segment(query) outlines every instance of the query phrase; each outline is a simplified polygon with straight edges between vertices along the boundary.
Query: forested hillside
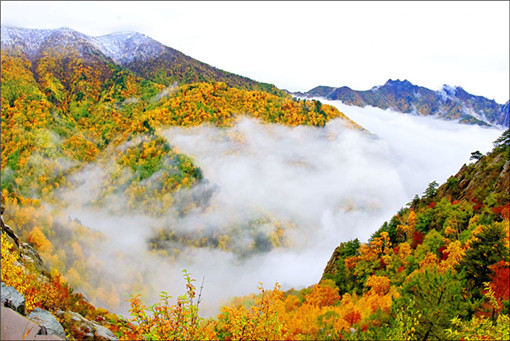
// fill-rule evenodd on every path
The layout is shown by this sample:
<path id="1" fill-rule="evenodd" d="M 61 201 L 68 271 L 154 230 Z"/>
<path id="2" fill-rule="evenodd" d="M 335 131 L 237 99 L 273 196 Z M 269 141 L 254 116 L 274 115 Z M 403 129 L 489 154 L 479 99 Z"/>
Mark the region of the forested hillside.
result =
<path id="1" fill-rule="evenodd" d="M 129 71 L 111 64 L 87 64 L 76 52 L 72 51 L 52 51 L 39 60 L 37 66 L 21 55 L 2 54 L 2 188 L 14 193 L 46 200 L 51 199 L 53 190 L 65 184 L 66 177 L 85 163 L 98 160 L 109 146 L 116 146 L 139 135 L 155 136 L 157 128 L 170 125 L 187 126 L 208 123 L 223 127 L 231 125 L 237 116 L 245 114 L 270 122 L 292 125 L 304 124 L 322 126 L 330 119 L 340 117 L 350 121 L 334 108 L 315 101 L 297 101 L 286 95 L 276 95 L 261 91 L 249 91 L 230 87 L 223 83 L 195 83 L 178 87 L 169 87 L 140 78 Z M 144 168 L 152 173 L 161 156 L 156 154 L 165 151 L 161 150 L 142 158 L 141 163 L 152 163 Z M 34 169 L 34 163 L 42 166 Z"/>
<path id="2" fill-rule="evenodd" d="M 11 244 L 25 243 L 40 255 L 45 266 L 34 269 L 26 280 L 19 276 L 27 268 L 18 266 L 19 254 L 6 239 L 3 245 L 2 260 L 2 281 L 18 290 L 27 297 L 27 311 L 41 306 L 55 313 L 64 306 L 51 306 L 58 301 L 70 310 L 82 296 L 75 296 L 70 302 L 67 296 L 73 290 L 62 287 L 64 282 L 90 293 L 88 299 L 112 306 L 118 305 L 125 292 L 143 291 L 143 277 L 135 283 L 120 285 L 103 278 L 95 270 L 100 259 L 83 251 L 106 242 L 105 237 L 92 226 L 85 226 L 77 220 L 70 220 L 62 211 L 71 203 L 59 197 L 59 191 L 75 189 L 76 183 L 70 180 L 91 165 L 104 169 L 107 175 L 102 183 L 100 192 L 89 204 L 93 207 L 113 206 L 120 196 L 126 201 L 125 209 L 156 217 L 176 207 L 175 196 L 184 189 L 188 189 L 206 180 L 192 158 L 179 152 L 160 135 L 157 130 L 171 126 L 188 126 L 207 124 L 218 127 L 231 127 L 239 117 L 248 116 L 267 122 L 292 126 L 305 125 L 321 127 L 329 120 L 341 117 L 350 128 L 362 129 L 335 108 L 316 101 L 298 100 L 272 87 L 258 86 L 256 82 L 239 77 L 228 76 L 238 82 L 234 88 L 216 79 L 213 73 L 206 77 L 207 82 L 191 83 L 196 77 L 184 78 L 168 87 L 166 81 L 146 79 L 102 55 L 92 53 L 89 45 L 68 46 L 53 48 L 48 42 L 40 54 L 28 55 L 19 50 L 1 51 L 1 185 L 3 205 L 6 209 L 3 218 L 16 237 Z M 206 236 L 198 238 L 179 237 L 184 244 L 201 243 L 213 248 L 231 248 L 224 235 Z M 150 239 L 155 251 L 172 236 L 164 232 Z M 36 279 L 41 270 L 48 271 L 44 282 L 38 283 Z M 181 202 L 178 208 L 183 214 L 188 208 Z M 53 299 L 49 292 L 64 296 Z M 90 317 L 83 307 L 82 315 Z M 255 226 L 261 222 L 246 222 Z M 270 231 L 268 239 L 276 232 Z M 46 291 L 50 297 L 42 297 Z"/>
<path id="3" fill-rule="evenodd" d="M 440 187 L 434 183 L 373 234 L 369 242 L 345 241 L 335 250 L 319 284 L 304 289 L 282 292 L 276 283 L 271 290 L 260 285 L 260 294 L 235 299 L 214 318 L 204 319 L 199 316 L 201 293 L 191 274 L 184 272 L 185 294 L 172 300 L 163 292 L 159 303 L 145 302 L 148 290 L 142 273 L 136 268 L 125 269 L 134 280 L 130 283 L 103 277 L 98 269 L 109 262 L 93 252 L 95 248 L 110 242 L 100 231 L 66 215 L 64 210 L 75 202 L 61 193 L 76 191 L 75 201 L 86 196 L 79 184 L 91 182 L 99 185 L 87 208 L 101 208 L 111 214 L 141 213 L 155 219 L 170 211 L 184 217 L 189 210 L 207 209 L 208 191 L 183 199 L 183 192 L 208 182 L 195 160 L 170 144 L 161 132 L 164 128 L 208 125 L 221 128 L 232 127 L 241 117 L 250 117 L 266 123 L 294 126 L 305 125 L 321 129 L 331 119 L 338 119 L 350 129 L 364 130 L 335 108 L 315 100 L 299 100 L 275 88 L 183 59 L 197 67 L 179 66 L 170 50 L 150 44 L 150 48 L 163 52 L 154 58 L 121 61 L 109 56 L 83 36 L 65 30 L 56 35 L 50 35 L 38 49 L 15 49 L 1 53 L 1 113 L 2 281 L 26 297 L 26 314 L 38 307 L 48 310 L 60 321 L 68 339 L 98 338 L 149 339 L 427 339 L 508 338 L 509 290 L 509 131 L 495 142 L 495 149 L 486 155 L 473 153 L 476 162 L 465 166 Z M 180 250 L 169 247 L 177 243 L 232 252 L 241 259 L 253 253 L 279 248 L 285 243 L 286 229 L 292 229 L 293 221 L 280 221 L 269 214 L 226 228 L 223 234 L 193 234 L 164 225 L 147 241 L 149 251 L 171 263 Z M 130 316 L 120 317 L 98 306 L 115 306 L 128 298 L 131 305 Z M 249 247 L 240 247 L 229 240 L 233 233 L 243 234 Z M 101 169 L 102 176 L 96 176 L 90 169 Z M 89 293 L 86 299 L 76 288 Z"/>
<path id="4" fill-rule="evenodd" d="M 510 307 L 509 274 L 509 215 L 510 131 L 508 130 L 496 141 L 494 150 L 486 155 L 474 152 L 472 158 L 477 162 L 462 166 L 461 170 L 440 186 L 435 182 L 431 183 L 421 197 L 417 197 L 375 232 L 368 243 L 360 243 L 357 239 L 343 243 L 335 250 L 324 272 L 321 283 L 333 281 L 342 296 L 351 295 L 360 303 L 350 312 L 358 317 L 351 324 L 357 331 L 352 335 L 360 338 L 391 339 L 506 339 L 509 333 L 508 316 Z M 386 306 L 380 302 L 367 309 L 366 299 L 374 299 L 377 290 L 380 299 L 386 298 Z"/>

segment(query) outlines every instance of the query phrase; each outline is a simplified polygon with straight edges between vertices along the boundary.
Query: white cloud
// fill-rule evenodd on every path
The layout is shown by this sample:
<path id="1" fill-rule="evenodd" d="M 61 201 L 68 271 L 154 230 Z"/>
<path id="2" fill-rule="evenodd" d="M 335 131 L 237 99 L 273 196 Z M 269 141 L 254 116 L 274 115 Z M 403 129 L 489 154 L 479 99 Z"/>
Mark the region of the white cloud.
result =
<path id="1" fill-rule="evenodd" d="M 441 183 L 460 169 L 460 165 L 469 162 L 470 153 L 479 149 L 483 154 L 492 149 L 492 142 L 500 136 L 503 131 L 493 128 L 485 128 L 475 125 L 465 125 L 450 121 L 445 121 L 423 116 L 405 115 L 393 111 L 370 107 L 362 108 L 344 105 L 339 101 L 331 101 L 323 100 L 324 103 L 331 104 L 335 106 L 355 121 L 388 143 L 390 158 L 403 180 L 407 195 L 422 194 L 423 185 L 434 180 Z"/>
<path id="2" fill-rule="evenodd" d="M 86 182 L 76 189 L 83 196 L 67 212 L 72 218 L 76 217 L 89 226 L 106 234 L 111 240 L 105 244 L 105 267 L 94 270 L 105 278 L 114 278 L 116 283 L 131 283 L 143 275 L 143 286 L 152 294 L 149 298 L 152 302 L 158 299 L 158 293 L 163 290 L 175 297 L 183 292 L 181 269 L 187 269 L 199 283 L 205 277 L 201 314 L 214 315 L 219 304 L 230 297 L 256 292 L 256 284 L 262 280 L 267 288 L 278 282 L 286 289 L 304 287 L 317 282 L 333 250 L 340 242 L 357 238 L 364 241 L 417 194 L 421 195 L 429 182 L 435 180 L 441 183 L 449 176 L 456 173 L 474 150 L 487 151 L 502 131 L 458 124 L 371 108 L 347 107 L 338 102 L 330 102 L 380 137 L 346 129 L 340 120 L 331 121 L 324 129 L 309 127 L 289 127 L 265 124 L 253 119 L 243 118 L 232 128 L 222 129 L 206 126 L 190 128 L 172 128 L 160 132 L 180 151 L 193 157 L 209 183 L 176 197 L 176 202 L 181 202 L 206 188 L 213 191 L 207 207 L 179 217 L 171 211 L 161 219 L 126 213 L 124 217 L 111 216 L 107 212 L 90 210 L 82 205 L 87 202 Z M 230 233 L 232 227 L 245 225 L 249 219 L 272 216 L 268 224 L 256 227 L 263 232 L 272 227 L 275 219 L 282 223 L 288 245 L 242 258 L 232 253 L 208 248 L 195 248 L 174 244 L 181 251 L 174 261 L 147 254 L 147 240 L 156 226 L 174 226 L 174 230 L 193 234 L 206 231 L 228 232 L 236 245 L 246 248 L 254 239 L 244 232 Z M 115 309 L 125 314 L 127 305 Z M 95 169 L 94 177 L 101 178 Z M 95 256 L 102 255 L 96 249 Z"/>

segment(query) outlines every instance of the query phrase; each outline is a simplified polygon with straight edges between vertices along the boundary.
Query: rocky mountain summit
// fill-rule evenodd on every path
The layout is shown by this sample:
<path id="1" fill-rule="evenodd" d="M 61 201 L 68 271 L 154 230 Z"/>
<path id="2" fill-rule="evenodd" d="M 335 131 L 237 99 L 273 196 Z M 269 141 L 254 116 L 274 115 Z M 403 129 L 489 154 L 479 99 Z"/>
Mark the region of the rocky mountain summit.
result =
<path id="1" fill-rule="evenodd" d="M 339 100 L 348 105 L 353 105 L 362 107 L 371 106 L 383 109 L 391 109 L 404 113 L 408 113 L 426 116 L 433 116 L 448 120 L 456 120 L 462 123 L 489 126 L 509 127 L 509 102 L 499 104 L 482 96 L 476 96 L 468 93 L 463 88 L 444 85 L 439 91 L 434 91 L 427 88 L 415 85 L 406 80 L 390 80 L 381 86 L 376 86 L 369 90 L 363 91 L 354 90 L 346 86 L 338 87 L 319 86 L 304 93 L 295 93 L 295 95 L 307 97 L 321 97 L 331 100 Z"/>

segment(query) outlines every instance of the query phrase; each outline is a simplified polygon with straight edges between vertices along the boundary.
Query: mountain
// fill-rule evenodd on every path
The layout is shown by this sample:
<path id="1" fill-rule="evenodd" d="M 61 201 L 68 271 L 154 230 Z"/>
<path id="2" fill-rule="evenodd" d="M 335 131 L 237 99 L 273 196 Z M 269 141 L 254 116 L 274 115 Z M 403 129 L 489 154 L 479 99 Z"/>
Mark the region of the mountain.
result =
<path id="1" fill-rule="evenodd" d="M 62 28 L 54 30 L 45 29 L 35 30 L 37 29 L 14 28 L 1 26 L 1 43 L 2 51 L 8 51 L 15 50 L 25 55 L 29 60 L 34 61 L 41 58 L 46 51 L 50 48 L 75 48 L 79 49 L 82 55 L 97 53 L 97 48 L 89 37 L 76 31 L 66 28 Z"/>
<path id="2" fill-rule="evenodd" d="M 440 186 L 434 181 L 426 188 L 421 198 L 417 196 L 375 232 L 367 243 L 362 243 L 357 239 L 341 243 L 334 251 L 324 270 L 321 281 L 325 285 L 334 284 L 344 298 L 348 295 L 352 299 L 345 302 L 349 310 L 358 314 L 351 322 L 351 332 L 357 334 L 352 339 L 382 340 L 399 339 L 507 339 L 510 334 L 508 315 L 510 311 L 509 267 L 510 171 L 510 129 L 494 142 L 494 149 L 485 156 L 474 152 L 471 159 L 477 161 L 463 166 L 456 175 L 452 176 Z M 487 328 L 486 324 L 490 319 L 500 326 Z M 401 322 L 414 320 L 413 324 L 402 328 Z M 372 305 L 372 316 L 363 313 Z M 390 309 L 387 300 L 392 301 Z"/>
<path id="3" fill-rule="evenodd" d="M 47 53 L 59 49 L 71 49 L 79 52 L 80 56 L 86 61 L 101 61 L 105 63 L 109 62 L 126 68 L 142 78 L 166 85 L 190 83 L 195 82 L 223 82 L 230 86 L 251 90 L 262 90 L 276 94 L 282 92 L 273 85 L 259 82 L 215 68 L 205 63 L 196 60 L 176 50 L 166 46 L 143 34 L 135 32 L 122 32 L 96 37 L 89 36 L 68 28 L 50 29 L 31 29 L 1 26 L 1 49 L 5 52 L 11 52 L 15 51 L 22 54 L 37 67 L 39 61 Z"/>
<path id="4" fill-rule="evenodd" d="M 337 109 L 314 100 L 298 100 L 275 87 L 222 71 L 190 58 L 139 33 L 121 33 L 98 37 L 91 37 L 70 29 L 34 30 L 1 27 L 1 111 L 2 281 L 24 296 L 26 312 L 31 313 L 39 308 L 47 310 L 58 320 L 71 339 L 100 338 L 105 326 L 117 334 L 122 330 L 125 339 L 140 339 L 147 333 L 140 330 L 135 334 L 123 329 L 129 326 L 125 320 L 94 307 L 79 292 L 85 292 L 91 301 L 104 307 L 125 304 L 126 294 L 140 292 L 145 276 L 136 269 L 121 270 L 115 262 L 115 272 L 133 279 L 124 282 L 105 275 L 98 269 L 114 260 L 86 250 L 101 248 L 109 241 L 93 226 L 86 226 L 64 214 L 74 200 L 66 199 L 64 193 L 68 190 L 82 196 L 80 187 L 96 181 L 91 198 L 85 205 L 93 210 L 105 207 L 108 214 L 120 216 L 132 211 L 162 221 L 162 215 L 171 211 L 180 218 L 195 210 L 208 209 L 208 199 L 214 192 L 193 158 L 180 152 L 160 134 L 161 130 L 173 127 L 188 127 L 202 124 L 222 128 L 233 127 L 243 116 L 288 126 L 311 125 L 320 130 L 329 120 L 339 118 L 352 129 L 362 129 Z M 221 227 L 222 235 L 208 229 L 192 234 L 176 224 L 158 224 L 158 230 L 142 222 L 139 227 L 148 238 L 140 241 L 155 256 L 171 261 L 178 250 L 173 245 L 197 248 L 212 248 L 242 255 L 280 247 L 284 226 L 263 211 L 260 217 Z M 253 250 L 239 247 L 228 240 L 238 231 L 245 232 L 243 238 Z M 197 311 L 190 293 L 190 301 L 184 302 L 183 319 L 189 319 L 186 312 Z M 197 339 L 181 334 L 177 339 Z M 228 136 L 240 142 L 238 135 Z M 195 313 L 192 321 L 200 321 Z"/>
<path id="5" fill-rule="evenodd" d="M 383 86 L 376 86 L 369 90 L 363 91 L 357 91 L 345 86 L 336 88 L 324 86 L 320 86 L 303 93 L 295 93 L 295 95 L 307 97 L 321 97 L 331 100 L 339 100 L 348 105 L 362 106 L 370 106 L 426 116 L 433 116 L 449 120 L 457 120 L 461 123 L 509 127 L 509 102 L 503 105 L 497 103 L 484 97 L 469 94 L 463 88 L 444 85 L 441 90 L 434 91 L 427 88 L 415 85 L 406 80 L 402 81 L 389 79 Z"/>
<path id="6" fill-rule="evenodd" d="M 353 129 L 362 129 L 334 107 L 312 100 L 299 100 L 273 87 L 215 69 L 192 59 L 186 68 L 189 72 L 181 72 L 181 66 L 172 64 L 171 53 L 184 62 L 188 58 L 138 33 L 115 34 L 95 39 L 69 29 L 46 30 L 2 29 L 1 78 L 1 190 L 9 208 L 4 218 L 23 242 L 27 242 L 35 248 L 49 267 L 58 270 L 77 291 L 86 292 L 91 300 L 104 306 L 116 306 L 126 303 L 119 292 L 135 292 L 134 284 L 139 273 L 122 271 L 122 276 L 134 276 L 119 289 L 118 282 L 102 275 L 85 250 L 103 243 L 104 234 L 69 219 L 63 214 L 74 201 L 64 198 L 66 192 L 80 191 L 82 176 L 85 184 L 98 180 L 85 206 L 120 216 L 133 211 L 160 221 L 168 211 L 180 218 L 199 209 L 206 209 L 213 189 L 193 158 L 178 151 L 160 132 L 171 128 L 203 125 L 221 128 L 233 127 L 244 117 L 290 126 L 309 125 L 320 130 L 329 120 L 337 118 Z M 172 245 L 220 249 L 242 256 L 250 252 L 229 241 L 232 232 L 250 230 L 243 240 L 268 249 L 280 247 L 279 223 L 268 226 L 274 217 L 260 213 L 265 222 L 255 217 L 250 221 L 222 226 L 222 234 L 212 233 L 207 229 L 199 233 L 186 232 L 176 224 L 164 223 L 157 226 L 140 225 L 140 231 L 147 230 L 147 248 L 170 259 L 176 250 Z M 164 78 L 149 78 L 127 67 L 135 64 L 145 71 L 158 67 L 165 72 L 172 72 L 180 81 L 168 86 Z M 270 227 L 275 229 L 274 236 L 267 232 Z M 101 172 L 101 177 L 88 172 Z M 51 204 L 51 212 L 43 206 Z M 200 82 L 193 80 L 199 78 L 208 80 Z"/>
<path id="7" fill-rule="evenodd" d="M 159 154 L 144 155 L 136 162 L 124 162 L 123 166 L 144 173 L 132 181 L 137 185 L 162 167 L 163 162 L 174 163 L 185 158 L 177 153 L 169 153 L 169 147 L 156 136 L 156 129 L 165 126 L 188 126 L 209 123 L 221 127 L 233 126 L 237 116 L 246 115 L 269 122 L 293 126 L 304 125 L 324 126 L 329 119 L 342 118 L 354 129 L 361 128 L 335 108 L 316 101 L 299 101 L 275 87 L 222 71 L 206 65 L 165 46 L 142 34 L 136 33 L 120 33 L 94 38 L 70 29 L 43 30 L 2 28 L 2 80 L 1 84 L 2 126 L 2 188 L 30 197 L 46 197 L 67 181 L 66 177 L 87 164 L 103 157 L 110 158 L 108 145 L 115 146 L 139 135 L 148 134 L 146 143 L 155 147 L 162 147 Z M 36 159 L 36 155 L 44 155 L 46 165 L 39 168 L 40 173 L 48 173 L 37 180 L 28 160 Z M 133 151 L 133 157 L 147 148 L 141 145 Z M 193 172 L 183 181 L 192 186 L 191 178 L 196 178 Z M 61 161 L 74 166 L 64 172 Z M 166 173 L 171 182 L 183 180 Z M 165 188 L 163 192 L 176 190 L 174 185 Z M 167 85 L 177 79 L 180 84 Z M 156 75 L 150 76 L 154 70 L 159 70 Z M 163 182 L 156 186 L 162 190 Z"/>
<path id="8" fill-rule="evenodd" d="M 160 302 L 146 305 L 141 300 L 151 300 L 150 271 L 134 265 L 132 247 L 119 254 L 113 246 L 123 239 L 138 239 L 122 221 L 112 224 L 108 220 L 114 216 L 132 219 L 140 238 L 136 241 L 157 263 L 180 266 L 177 256 L 189 248 L 238 254 L 240 260 L 254 253 L 276 251 L 286 245 L 286 234 L 297 235 L 293 221 L 285 222 L 266 211 L 228 225 L 211 214 L 213 226 L 202 226 L 197 230 L 188 230 L 179 222 L 193 220 L 191 214 L 210 211 L 210 198 L 222 192 L 210 184 L 193 157 L 183 154 L 162 135 L 162 129 L 204 125 L 223 128 L 233 127 L 239 117 L 247 116 L 270 124 L 315 126 L 312 130 L 334 141 L 337 137 L 320 128 L 335 117 L 352 129 L 362 129 L 336 109 L 317 100 L 300 100 L 274 88 L 211 68 L 137 33 L 122 33 L 93 38 L 69 29 L 49 30 L 2 29 L 1 80 L 1 249 L 2 304 L 24 310 L 32 316 L 46 310 L 70 339 L 391 339 L 482 339 L 508 339 L 508 257 L 509 179 L 508 130 L 488 155 L 472 154 L 478 162 L 467 165 L 438 189 L 434 183 L 372 236 L 368 244 L 354 240 L 336 250 L 320 283 L 301 290 L 280 291 L 277 283 L 271 291 L 260 284 L 260 295 L 236 299 L 211 320 L 198 317 L 201 293 L 196 292 L 191 276 L 184 271 L 185 293 L 172 301 L 164 291 Z M 75 208 L 101 212 L 96 221 L 85 224 L 67 214 Z M 118 316 L 95 306 L 119 306 L 131 295 L 128 317 Z M 252 143 L 233 129 L 220 129 L 227 140 L 242 144 Z M 232 172 L 229 181 L 244 189 L 235 174 L 243 170 L 229 163 Z M 103 223 L 119 230 L 111 240 L 101 231 Z M 158 268 L 166 286 L 179 282 Z M 288 155 L 287 160 L 305 167 L 317 167 Z M 20 339 L 28 335 L 22 325 L 17 331 Z M 4 300 L 6 290 L 17 300 Z M 243 242 L 239 247 L 234 241 L 240 234 Z M 2 329 L 7 324 L 2 308 Z M 183 258 L 193 257 L 193 253 L 184 252 Z M 186 68 L 175 64 L 180 61 L 186 62 Z M 213 269 L 222 264 L 209 262 Z"/>

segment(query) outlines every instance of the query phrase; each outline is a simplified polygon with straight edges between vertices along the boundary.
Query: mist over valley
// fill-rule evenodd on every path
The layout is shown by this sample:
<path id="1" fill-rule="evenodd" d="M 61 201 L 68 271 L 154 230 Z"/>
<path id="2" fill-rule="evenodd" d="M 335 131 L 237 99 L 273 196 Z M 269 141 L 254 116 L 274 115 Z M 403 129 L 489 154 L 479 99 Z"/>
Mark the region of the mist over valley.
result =
<path id="1" fill-rule="evenodd" d="M 175 200 L 176 206 L 186 206 L 198 198 L 207 198 L 184 213 L 172 208 L 159 217 L 131 213 L 127 207 L 115 207 L 114 212 L 123 212 L 121 216 L 110 215 L 109 210 L 91 209 L 88 204 L 94 199 L 94 179 L 101 179 L 101 167 L 75 177 L 85 179 L 73 194 L 66 191 L 57 193 L 61 200 L 72 203 L 66 210 L 66 214 L 108 237 L 105 247 L 88 251 L 101 259 L 109 259 L 103 268 L 94 268 L 104 278 L 129 283 L 139 279 L 137 275 L 142 274 L 149 300 L 156 300 L 160 291 L 178 294 L 182 285 L 181 270 L 185 269 L 199 280 L 205 278 L 201 311 L 206 316 L 217 314 L 217 308 L 231 297 L 245 295 L 256 290 L 256 283 L 280 283 L 284 289 L 300 289 L 315 283 L 320 277 L 333 249 L 340 243 L 356 238 L 364 242 L 386 221 L 417 194 L 421 196 L 430 181 L 443 182 L 469 160 L 472 151 L 478 150 L 484 153 L 490 150 L 493 142 L 501 133 L 500 129 L 468 125 L 371 108 L 350 107 L 334 101 L 323 101 L 339 108 L 368 130 L 363 132 L 350 129 L 340 120 L 332 120 L 323 128 L 266 124 L 251 118 L 240 118 L 232 128 L 218 128 L 207 125 L 189 128 L 176 127 L 159 131 L 172 147 L 191 157 L 202 172 L 204 181 L 191 188 L 179 191 Z M 159 246 L 171 260 L 159 255 L 154 255 L 150 240 L 162 230 L 183 237 Z M 220 250 L 217 241 L 195 247 L 193 243 L 205 238 L 217 240 L 218 236 L 228 236 L 226 250 Z M 108 308 L 125 314 L 128 305 L 121 302 L 119 307 Z M 128 201 L 121 197 L 115 203 Z"/>
<path id="2" fill-rule="evenodd" d="M 510 308 L 509 278 L 510 160 L 509 105 L 468 93 L 462 87 L 445 85 L 437 92 L 404 80 L 391 80 L 365 91 L 319 85 L 306 92 L 293 92 L 214 67 L 137 32 L 121 32 L 92 36 L 68 28 L 34 29 L 2 26 L 1 159 L 2 339 L 4 335 L 4 308 L 22 320 L 43 314 L 57 326 L 49 332 L 65 339 L 293 339 L 507 339 Z M 28 336 L 17 324 L 10 331 L 12 340 Z M 297 76 L 313 67 L 302 65 Z"/>

